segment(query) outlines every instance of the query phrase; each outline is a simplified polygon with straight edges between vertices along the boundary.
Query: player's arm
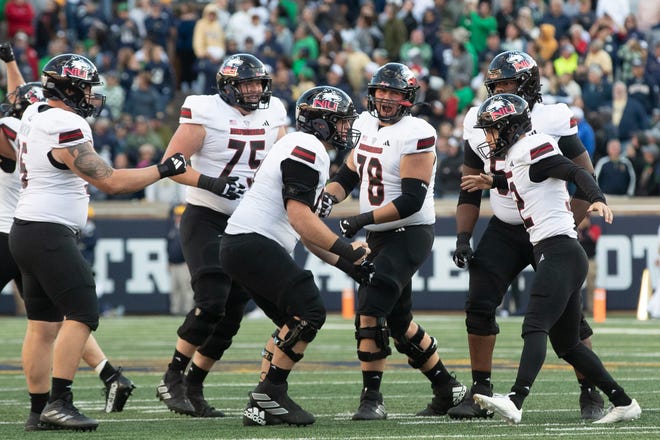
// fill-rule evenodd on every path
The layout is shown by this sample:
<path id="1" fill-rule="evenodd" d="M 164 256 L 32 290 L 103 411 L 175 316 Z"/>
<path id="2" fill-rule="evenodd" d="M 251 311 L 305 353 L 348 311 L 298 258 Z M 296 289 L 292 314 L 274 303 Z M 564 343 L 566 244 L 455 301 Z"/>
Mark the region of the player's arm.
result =
<path id="1" fill-rule="evenodd" d="M 182 153 L 188 163 L 191 156 L 198 152 L 202 147 L 206 134 L 205 128 L 200 124 L 191 124 L 185 123 L 179 125 L 172 137 L 163 156 L 168 157 L 176 153 Z M 170 178 L 178 183 L 190 186 L 197 186 L 201 173 L 188 165 L 186 172 Z"/>
<path id="2" fill-rule="evenodd" d="M 415 154 L 407 154 L 402 157 L 400 163 L 401 195 L 390 202 L 374 210 L 362 213 L 355 216 L 340 219 L 340 228 L 344 237 L 351 238 L 363 227 L 370 224 L 386 223 L 408 217 L 419 211 L 424 203 L 435 164 L 436 157 L 434 152 L 429 151 Z"/>
<path id="3" fill-rule="evenodd" d="M 359 263 L 365 258 L 369 251 L 366 243 L 357 241 L 352 243 L 345 242 L 332 232 L 314 212 L 314 208 L 316 193 L 316 188 L 319 182 L 319 173 L 314 169 L 292 159 L 286 159 L 281 164 L 282 180 L 283 186 L 282 195 L 290 224 L 300 236 L 304 243 L 310 245 L 310 250 L 319 248 L 344 258 L 352 263 Z M 325 253 L 318 256 L 330 264 L 334 264 Z"/>
<path id="4" fill-rule="evenodd" d="M 67 168 L 80 177 L 104 192 L 110 194 L 132 193 L 140 190 L 162 178 L 171 176 L 185 171 L 185 162 L 182 155 L 177 154 L 167 158 L 161 164 L 139 169 L 115 169 L 108 165 L 94 149 L 91 142 L 87 141 L 73 146 L 51 149 L 50 155 L 54 161 L 54 165 L 63 169 Z"/>
<path id="5" fill-rule="evenodd" d="M 339 202 L 344 200 L 360 182 L 360 178 L 353 159 L 353 156 L 350 151 L 346 156 L 345 160 L 343 164 L 325 187 L 325 193 L 335 198 Z"/>
<path id="6" fill-rule="evenodd" d="M 576 164 L 584 169 L 593 176 L 596 181 L 593 165 L 590 157 L 583 144 L 576 133 L 569 136 L 564 136 L 559 139 L 558 143 L 563 155 L 571 160 Z M 576 224 L 578 224 L 583 220 L 588 208 L 590 204 L 585 195 L 580 188 L 577 188 L 571 200 L 571 209 L 573 213 Z"/>
<path id="7" fill-rule="evenodd" d="M 2 160 L 7 159 L 11 160 L 15 162 L 16 160 L 16 153 L 4 131 L 7 127 L 0 123 L 0 156 Z"/>
<path id="8" fill-rule="evenodd" d="M 541 182 L 548 178 L 555 178 L 574 183 L 584 193 L 588 203 L 592 203 L 596 201 L 605 201 L 605 197 L 590 173 L 567 158 L 561 155 L 553 155 L 532 164 L 529 169 L 529 176 L 531 181 L 537 183 Z"/>
<path id="9" fill-rule="evenodd" d="M 0 44 L 0 57 L 6 64 L 7 86 L 7 93 L 13 92 L 18 87 L 26 82 L 19 69 L 19 67 L 16 61 L 12 47 L 10 43 L 7 42 Z"/>

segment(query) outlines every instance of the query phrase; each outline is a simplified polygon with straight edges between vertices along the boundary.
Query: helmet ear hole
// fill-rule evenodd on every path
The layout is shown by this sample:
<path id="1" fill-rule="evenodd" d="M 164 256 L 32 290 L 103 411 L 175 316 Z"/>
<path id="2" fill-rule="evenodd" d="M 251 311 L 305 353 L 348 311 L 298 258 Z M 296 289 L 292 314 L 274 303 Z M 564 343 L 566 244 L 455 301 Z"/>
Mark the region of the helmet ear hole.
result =
<path id="1" fill-rule="evenodd" d="M 311 121 L 312 128 L 318 134 L 320 138 L 325 140 L 329 140 L 332 134 L 330 127 L 327 121 L 321 118 L 316 118 Z"/>

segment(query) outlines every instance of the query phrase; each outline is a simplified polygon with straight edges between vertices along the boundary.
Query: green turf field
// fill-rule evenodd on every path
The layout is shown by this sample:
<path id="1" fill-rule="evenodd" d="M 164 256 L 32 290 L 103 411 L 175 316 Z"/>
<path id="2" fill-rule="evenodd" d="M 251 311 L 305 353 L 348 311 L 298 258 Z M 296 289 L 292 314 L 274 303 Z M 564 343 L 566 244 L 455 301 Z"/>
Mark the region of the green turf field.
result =
<path id="1" fill-rule="evenodd" d="M 20 365 L 20 353 L 25 324 L 24 318 L 0 317 L 3 342 L 0 346 L 0 439 L 35 438 L 76 438 L 149 440 L 154 439 L 468 439 L 502 438 L 507 440 L 526 439 L 660 439 L 660 321 L 637 322 L 631 314 L 608 317 L 607 323 L 595 325 L 594 347 L 614 376 L 641 405 L 643 412 L 639 421 L 607 426 L 585 424 L 579 419 L 577 382 L 572 371 L 551 352 L 525 404 L 522 423 L 512 427 L 497 419 L 466 422 L 453 421 L 446 417 L 422 418 L 413 416 L 431 399 L 431 390 L 426 377 L 408 367 L 400 353 L 392 354 L 382 389 L 389 416 L 385 422 L 352 422 L 350 417 L 358 404 L 362 378 L 356 360 L 352 321 L 331 316 L 297 368 L 290 376 L 290 396 L 317 417 L 317 423 L 307 427 L 242 427 L 241 417 L 248 393 L 257 384 L 260 349 L 274 326 L 266 319 L 245 320 L 233 346 L 207 378 L 205 392 L 208 401 L 228 415 L 222 419 L 195 419 L 170 413 L 155 397 L 155 389 L 172 353 L 181 317 L 134 317 L 104 318 L 96 335 L 114 366 L 122 365 L 137 387 L 122 413 L 104 414 L 100 380 L 86 365 L 80 371 L 74 384 L 76 405 L 88 415 L 101 421 L 98 430 L 90 433 L 58 432 L 23 432 L 23 424 L 30 408 Z M 438 339 L 440 352 L 446 365 L 466 384 L 470 381 L 468 354 L 462 315 L 419 315 L 416 320 Z M 521 318 L 500 319 L 501 332 L 495 352 L 496 367 L 493 376 L 496 392 L 507 392 L 514 379 L 522 341 L 519 337 Z"/>

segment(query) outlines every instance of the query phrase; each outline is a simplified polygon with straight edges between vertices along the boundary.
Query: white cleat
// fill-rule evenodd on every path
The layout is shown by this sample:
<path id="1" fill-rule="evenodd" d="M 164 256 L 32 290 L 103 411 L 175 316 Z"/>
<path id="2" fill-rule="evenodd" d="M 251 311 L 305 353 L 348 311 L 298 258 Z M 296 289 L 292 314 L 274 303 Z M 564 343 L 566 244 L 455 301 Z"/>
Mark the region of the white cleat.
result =
<path id="1" fill-rule="evenodd" d="M 474 401 L 483 409 L 493 412 L 509 424 L 516 424 L 520 423 L 522 416 L 522 409 L 518 409 L 508 396 L 495 394 L 492 397 L 480 394 L 474 394 L 473 397 Z"/>
<path id="2" fill-rule="evenodd" d="M 593 423 L 597 424 L 614 423 L 634 420 L 639 418 L 642 412 L 641 408 L 635 399 L 632 399 L 632 402 L 626 406 L 612 406 L 603 417 Z"/>

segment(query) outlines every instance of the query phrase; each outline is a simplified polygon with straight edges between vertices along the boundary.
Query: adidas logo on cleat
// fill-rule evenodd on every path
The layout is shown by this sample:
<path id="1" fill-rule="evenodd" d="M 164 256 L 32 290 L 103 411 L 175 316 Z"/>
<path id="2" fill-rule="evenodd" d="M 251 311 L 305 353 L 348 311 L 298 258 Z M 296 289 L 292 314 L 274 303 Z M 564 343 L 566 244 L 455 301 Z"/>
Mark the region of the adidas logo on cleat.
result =
<path id="1" fill-rule="evenodd" d="M 455 406 L 459 404 L 464 398 L 467 392 L 467 388 L 465 386 L 461 385 L 460 386 L 456 386 L 452 387 L 452 400 L 453 406 Z"/>
<path id="2" fill-rule="evenodd" d="M 258 408 L 254 407 L 249 407 L 244 410 L 244 417 L 259 425 L 264 426 L 266 425 L 266 416 L 264 411 Z"/>

